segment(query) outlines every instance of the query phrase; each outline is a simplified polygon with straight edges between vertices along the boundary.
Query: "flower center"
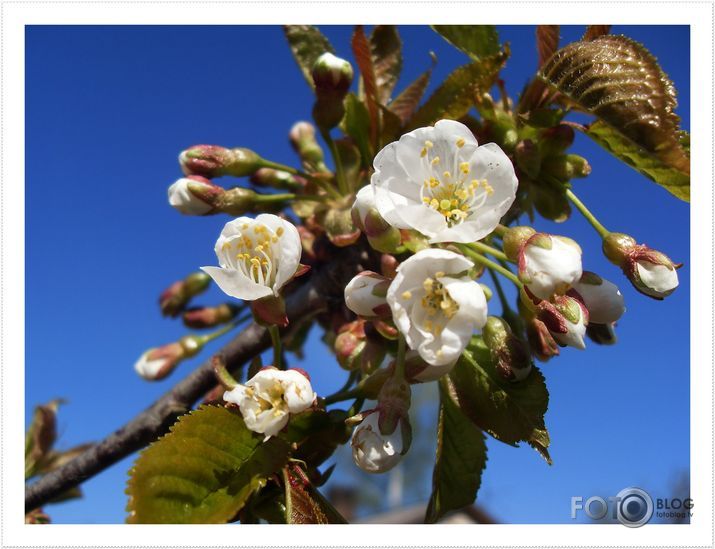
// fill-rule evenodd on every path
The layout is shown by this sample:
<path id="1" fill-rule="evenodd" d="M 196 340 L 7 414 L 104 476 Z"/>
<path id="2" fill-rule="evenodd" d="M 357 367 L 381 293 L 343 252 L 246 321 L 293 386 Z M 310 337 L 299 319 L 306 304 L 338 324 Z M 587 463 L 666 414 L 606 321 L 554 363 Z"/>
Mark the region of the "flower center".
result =
<path id="1" fill-rule="evenodd" d="M 420 196 L 423 203 L 442 214 L 450 227 L 463 222 L 493 194 L 494 190 L 485 179 L 479 180 L 471 176 L 471 164 L 467 162 L 459 162 L 458 150 L 449 155 L 452 159 L 450 169 L 446 169 L 441 158 L 434 151 L 434 144 L 430 141 L 425 141 L 420 154 L 425 171 L 428 175 L 421 187 Z M 455 146 L 459 149 L 465 145 L 464 139 L 460 138 L 455 141 Z"/>
<path id="2" fill-rule="evenodd" d="M 241 226 L 242 233 L 223 244 L 223 250 L 228 250 L 232 266 L 258 284 L 271 286 L 274 281 L 277 263 L 273 255 L 273 245 L 277 243 L 285 232 L 281 226 L 275 232 L 264 224 L 256 223 L 251 225 L 247 223 Z M 235 249 L 236 255 L 232 255 L 231 248 Z"/>
<path id="3" fill-rule="evenodd" d="M 421 300 L 421 305 L 426 312 L 427 316 L 424 322 L 424 329 L 436 336 L 439 337 L 447 321 L 453 317 L 459 310 L 459 306 L 440 282 L 429 277 L 424 280 L 423 285 L 425 293 Z M 444 276 L 444 273 L 440 272 L 436 273 L 437 278 Z"/>
<path id="4" fill-rule="evenodd" d="M 268 389 L 259 395 L 252 387 L 247 387 L 246 392 L 248 396 L 256 401 L 261 412 L 272 410 L 275 416 L 281 416 L 286 412 L 287 405 L 283 397 L 283 391 L 279 384 Z"/>

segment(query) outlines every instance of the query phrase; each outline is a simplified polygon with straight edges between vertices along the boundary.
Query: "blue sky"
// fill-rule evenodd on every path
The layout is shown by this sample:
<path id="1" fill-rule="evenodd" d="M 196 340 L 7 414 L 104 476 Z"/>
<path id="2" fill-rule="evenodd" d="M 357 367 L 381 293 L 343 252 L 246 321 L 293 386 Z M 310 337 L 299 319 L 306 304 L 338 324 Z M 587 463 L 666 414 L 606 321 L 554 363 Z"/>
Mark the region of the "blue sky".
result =
<path id="1" fill-rule="evenodd" d="M 186 27 L 83 27 L 29 26 L 26 39 L 26 419 L 35 405 L 59 396 L 69 400 L 59 414 L 60 448 L 101 438 L 137 414 L 209 354 L 184 363 L 168 380 L 151 384 L 140 379 L 132 369 L 136 358 L 147 348 L 178 339 L 185 332 L 179 322 L 162 319 L 155 301 L 164 286 L 203 265 L 214 264 L 213 245 L 227 217 L 192 218 L 179 215 L 166 203 L 166 187 L 180 175 L 176 157 L 181 150 L 197 142 L 250 147 L 271 160 L 297 165 L 286 135 L 295 120 L 310 119 L 313 97 L 294 63 L 279 27 L 244 26 Z M 685 263 L 680 272 L 681 287 L 663 303 L 638 295 L 620 273 L 601 256 L 599 238 L 577 213 L 563 226 L 538 220 L 537 228 L 574 237 L 584 249 L 584 265 L 619 284 L 629 309 L 618 327 L 619 345 L 601 348 L 592 343 L 584 353 L 569 349 L 542 367 L 551 395 L 546 421 L 551 434 L 553 464 L 550 468 L 528 446 L 516 449 L 491 440 L 479 501 L 499 520 L 507 522 L 569 522 L 571 496 L 614 495 L 626 486 L 640 486 L 656 497 L 668 497 L 671 486 L 689 469 L 689 207 L 600 149 L 580 135 L 573 150 L 587 157 L 594 168 L 590 177 L 575 182 L 575 191 L 609 229 L 623 231 Z M 85 498 L 47 508 L 55 523 L 111 523 L 124 521 L 124 484 L 131 457 L 84 484 Z M 655 54 L 678 90 L 683 127 L 689 129 L 689 29 L 685 27 L 614 27 L 613 31 L 641 41 Z M 400 89 L 430 65 L 429 50 L 439 57 L 432 87 L 467 58 L 425 26 L 401 26 L 405 57 Z M 501 40 L 511 42 L 512 55 L 503 74 L 509 92 L 516 95 L 535 69 L 534 27 L 499 27 Z M 413 477 L 405 502 L 427 498 L 434 440 L 433 410 L 426 405 L 415 448 L 405 466 Z M 341 385 L 343 374 L 314 331 L 301 366 L 310 371 L 317 391 L 323 395 Z M 375 480 L 341 459 L 333 483 L 359 482 L 379 494 Z M 341 56 L 350 58 L 350 27 L 322 27 Z M 578 39 L 583 27 L 564 27 L 561 43 Z M 218 303 L 222 296 L 213 288 L 201 302 Z M 428 400 L 434 396 L 429 387 L 421 392 Z M 695 374 L 707 364 L 693 364 Z"/>

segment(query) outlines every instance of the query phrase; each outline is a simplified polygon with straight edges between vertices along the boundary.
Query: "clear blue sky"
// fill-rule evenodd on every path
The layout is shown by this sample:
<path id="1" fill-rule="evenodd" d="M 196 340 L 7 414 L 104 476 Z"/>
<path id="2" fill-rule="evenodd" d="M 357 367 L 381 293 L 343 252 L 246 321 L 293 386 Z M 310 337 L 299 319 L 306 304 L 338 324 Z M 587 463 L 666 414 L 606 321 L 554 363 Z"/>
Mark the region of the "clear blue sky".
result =
<path id="1" fill-rule="evenodd" d="M 158 293 L 171 282 L 203 265 L 214 264 L 213 244 L 227 217 L 192 218 L 179 215 L 166 204 L 166 187 L 180 175 L 176 157 L 182 149 L 197 142 L 248 147 L 275 161 L 296 164 L 286 136 L 294 121 L 310 118 L 313 96 L 294 63 L 279 27 L 81 27 L 29 26 L 26 37 L 26 419 L 35 405 L 60 396 L 70 402 L 59 411 L 60 448 L 102 438 L 146 407 L 209 354 L 185 363 L 165 382 L 147 383 L 134 374 L 133 363 L 146 348 L 178 339 L 184 332 L 179 322 L 162 319 L 156 305 Z M 584 249 L 584 266 L 618 283 L 624 293 L 628 310 L 618 327 L 619 345 L 610 348 L 591 344 L 585 352 L 569 350 L 542 367 L 552 396 L 546 422 L 551 434 L 554 465 L 549 467 L 529 447 L 515 449 L 492 440 L 479 500 L 497 519 L 507 522 L 569 522 L 570 496 L 613 495 L 626 486 L 638 486 L 664 498 L 679 475 L 689 471 L 689 207 L 580 136 L 573 150 L 587 157 L 594 168 L 590 177 L 576 181 L 575 190 L 609 228 L 629 233 L 685 263 L 680 273 L 681 287 L 663 303 L 638 295 L 615 267 L 603 260 L 598 237 L 576 213 L 565 225 L 539 221 L 537 227 L 576 238 Z M 55 522 L 108 523 L 124 521 L 124 481 L 132 459 L 126 459 L 84 485 L 85 499 L 46 508 Z M 639 26 L 612 29 L 645 43 L 677 85 L 683 127 L 689 129 L 689 28 Z M 426 27 L 410 26 L 399 29 L 404 41 L 405 64 L 400 87 L 429 67 L 428 51 L 435 51 L 439 60 L 432 83 L 437 83 L 467 58 Z M 535 69 L 534 27 L 500 27 L 501 40 L 511 42 L 512 55 L 503 74 L 508 90 L 515 96 Z M 314 333 L 301 366 L 311 372 L 317 391 L 324 394 L 340 386 L 343 374 Z M 407 502 L 427 497 L 432 455 L 433 427 L 427 419 L 408 466 L 422 465 L 423 479 L 412 481 Z M 348 27 L 323 27 L 340 55 L 351 59 Z M 342 460 L 334 482 L 375 482 Z M 583 28 L 565 27 L 562 44 L 578 38 Z M 214 289 L 201 302 L 218 302 L 222 297 Z M 708 365 L 694 363 L 694 372 Z"/>

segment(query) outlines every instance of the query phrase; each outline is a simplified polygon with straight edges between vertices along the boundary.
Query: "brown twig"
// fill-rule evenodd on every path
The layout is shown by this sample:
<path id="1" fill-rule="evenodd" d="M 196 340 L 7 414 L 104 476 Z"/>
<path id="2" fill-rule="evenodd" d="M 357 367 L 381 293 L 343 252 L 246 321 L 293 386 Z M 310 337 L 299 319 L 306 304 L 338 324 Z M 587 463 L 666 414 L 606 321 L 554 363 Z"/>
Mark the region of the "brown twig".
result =
<path id="1" fill-rule="evenodd" d="M 210 358 L 154 403 L 122 427 L 63 466 L 43 476 L 35 483 L 27 487 L 25 505 L 26 513 L 44 504 L 67 490 L 84 482 L 118 461 L 147 445 L 166 432 L 179 416 L 185 413 L 208 391 L 217 383 Z M 286 299 L 287 314 L 297 327 L 300 318 L 330 306 L 342 298 L 343 289 L 352 276 L 367 267 L 360 264 L 366 259 L 365 255 L 354 248 L 337 250 L 332 260 L 308 276 L 306 281 Z M 253 322 L 220 351 L 229 371 L 234 373 L 255 356 L 269 347 L 270 339 L 267 330 Z"/>

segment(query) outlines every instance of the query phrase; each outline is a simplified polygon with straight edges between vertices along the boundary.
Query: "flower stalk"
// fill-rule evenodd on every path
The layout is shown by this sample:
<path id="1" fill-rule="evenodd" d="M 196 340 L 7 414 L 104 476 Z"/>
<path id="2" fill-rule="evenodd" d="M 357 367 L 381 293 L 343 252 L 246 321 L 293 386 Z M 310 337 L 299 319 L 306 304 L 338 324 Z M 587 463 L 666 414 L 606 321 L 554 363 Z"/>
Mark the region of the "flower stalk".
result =
<path id="1" fill-rule="evenodd" d="M 606 238 L 610 232 L 605 228 L 585 205 L 572 191 L 573 190 L 566 188 L 566 196 L 599 234 L 602 238 Z"/>
<path id="2" fill-rule="evenodd" d="M 470 248 L 468 245 L 458 245 L 459 249 L 466 255 L 475 261 L 481 264 L 489 269 L 497 272 L 504 276 L 514 283 L 517 287 L 521 289 L 523 285 L 522 283 L 514 273 Z"/>

